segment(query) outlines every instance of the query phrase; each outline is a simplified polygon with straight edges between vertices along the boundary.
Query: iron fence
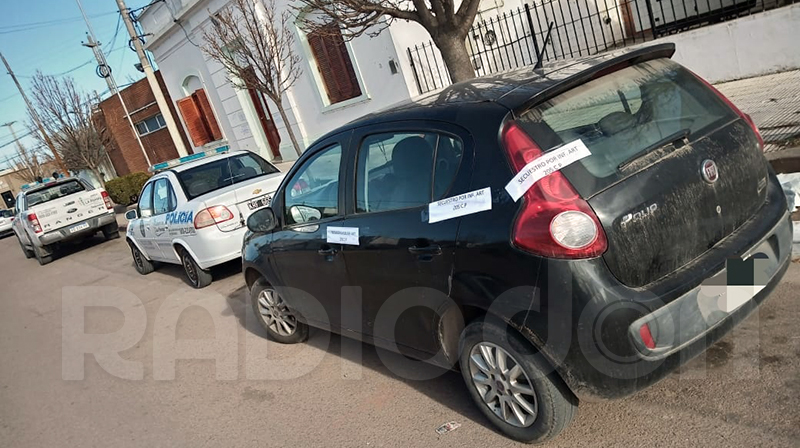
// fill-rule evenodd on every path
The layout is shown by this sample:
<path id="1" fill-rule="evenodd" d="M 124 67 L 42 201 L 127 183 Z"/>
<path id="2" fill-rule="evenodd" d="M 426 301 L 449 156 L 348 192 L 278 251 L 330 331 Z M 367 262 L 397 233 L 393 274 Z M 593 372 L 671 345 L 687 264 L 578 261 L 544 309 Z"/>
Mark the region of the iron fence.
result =
<path id="1" fill-rule="evenodd" d="M 791 4 L 800 0 L 539 0 L 488 18 L 478 17 L 466 39 L 466 46 L 477 75 L 483 76 L 525 66 L 534 65 L 538 62 L 537 55 L 541 53 L 543 62 L 591 55 L 695 28 L 744 16 Z M 452 83 L 441 54 L 431 40 L 406 49 L 420 95 Z"/>

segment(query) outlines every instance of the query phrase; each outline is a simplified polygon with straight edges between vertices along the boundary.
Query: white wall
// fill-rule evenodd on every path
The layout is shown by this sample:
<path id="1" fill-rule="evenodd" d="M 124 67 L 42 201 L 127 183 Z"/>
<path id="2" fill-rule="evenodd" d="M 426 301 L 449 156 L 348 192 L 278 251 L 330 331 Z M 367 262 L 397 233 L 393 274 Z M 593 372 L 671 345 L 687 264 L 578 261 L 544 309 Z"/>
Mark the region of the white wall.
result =
<path id="1" fill-rule="evenodd" d="M 711 82 L 718 82 L 749 77 L 796 68 L 800 68 L 800 3 L 702 28 L 658 39 L 654 42 L 675 42 L 677 49 L 673 59 L 691 69 Z"/>

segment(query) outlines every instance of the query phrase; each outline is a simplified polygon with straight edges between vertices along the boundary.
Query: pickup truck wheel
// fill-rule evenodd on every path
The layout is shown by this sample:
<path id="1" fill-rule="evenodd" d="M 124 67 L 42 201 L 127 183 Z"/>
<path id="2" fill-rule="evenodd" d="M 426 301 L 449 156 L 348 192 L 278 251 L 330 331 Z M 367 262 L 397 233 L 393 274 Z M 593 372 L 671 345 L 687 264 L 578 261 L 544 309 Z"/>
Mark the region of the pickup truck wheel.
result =
<path id="1" fill-rule="evenodd" d="M 24 255 L 27 259 L 33 258 L 36 254 L 31 250 L 26 248 L 19 237 L 17 237 L 19 243 Z"/>
<path id="2" fill-rule="evenodd" d="M 181 254 L 182 262 L 187 279 L 191 287 L 198 289 L 204 288 L 212 283 L 213 277 L 209 271 L 201 269 L 189 253 L 188 251 L 182 249 Z"/>
<path id="3" fill-rule="evenodd" d="M 153 262 L 147 259 L 139 250 L 135 245 L 129 242 L 130 247 L 132 256 L 136 270 L 142 275 L 146 275 L 154 271 L 155 267 Z"/>
<path id="4" fill-rule="evenodd" d="M 279 343 L 290 344 L 302 342 L 308 339 L 309 329 L 307 325 L 299 321 L 293 311 L 289 309 L 278 292 L 262 279 L 254 283 L 250 291 L 250 298 L 253 309 L 259 323 L 266 331 L 271 339 Z"/>
<path id="5" fill-rule="evenodd" d="M 34 245 L 33 248 L 34 254 L 37 260 L 40 265 L 44 265 L 48 264 L 52 261 L 53 257 L 53 253 L 46 246 L 40 247 Z"/>
<path id="6" fill-rule="evenodd" d="M 469 392 L 481 412 L 506 436 L 525 443 L 541 443 L 553 438 L 569 425 L 577 410 L 577 400 L 553 371 L 549 364 L 528 341 L 512 330 L 508 331 L 485 321 L 470 323 L 463 331 L 460 346 L 460 368 Z"/>
<path id="7" fill-rule="evenodd" d="M 117 224 L 113 223 L 103 227 L 102 230 L 103 235 L 106 241 L 114 239 L 118 239 L 120 237 L 119 228 Z"/>

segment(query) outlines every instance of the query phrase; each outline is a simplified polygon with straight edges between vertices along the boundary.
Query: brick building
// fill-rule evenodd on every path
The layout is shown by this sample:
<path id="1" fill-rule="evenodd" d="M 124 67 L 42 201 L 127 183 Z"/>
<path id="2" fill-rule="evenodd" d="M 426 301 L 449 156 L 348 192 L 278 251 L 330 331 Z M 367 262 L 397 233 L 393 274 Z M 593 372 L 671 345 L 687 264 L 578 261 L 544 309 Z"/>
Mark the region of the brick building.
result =
<path id="1" fill-rule="evenodd" d="M 121 90 L 121 94 L 152 164 L 176 158 L 178 154 L 147 80 L 144 78 Z M 111 139 L 107 150 L 118 176 L 140 171 L 146 171 L 148 166 L 117 96 L 113 95 L 99 104 L 99 112 L 95 117 L 100 127 L 105 127 Z M 174 117 L 179 120 L 174 104 L 165 87 L 161 74 L 157 71 L 156 76 Z M 187 148 L 191 148 L 183 129 L 179 124 L 179 130 Z"/>

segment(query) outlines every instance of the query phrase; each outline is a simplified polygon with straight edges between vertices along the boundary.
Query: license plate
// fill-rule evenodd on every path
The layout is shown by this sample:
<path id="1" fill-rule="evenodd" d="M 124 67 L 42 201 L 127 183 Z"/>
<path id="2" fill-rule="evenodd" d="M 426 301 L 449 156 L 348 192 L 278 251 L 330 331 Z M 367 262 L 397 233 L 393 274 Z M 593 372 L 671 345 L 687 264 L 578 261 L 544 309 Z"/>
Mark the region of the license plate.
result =
<path id="1" fill-rule="evenodd" d="M 271 195 L 264 195 L 248 202 L 248 209 L 253 210 L 260 208 L 268 206 L 271 204 Z"/>
<path id="2" fill-rule="evenodd" d="M 83 223 L 78 225 L 77 225 L 70 228 L 69 231 L 70 233 L 74 233 L 88 228 L 90 227 L 88 223 Z"/>

